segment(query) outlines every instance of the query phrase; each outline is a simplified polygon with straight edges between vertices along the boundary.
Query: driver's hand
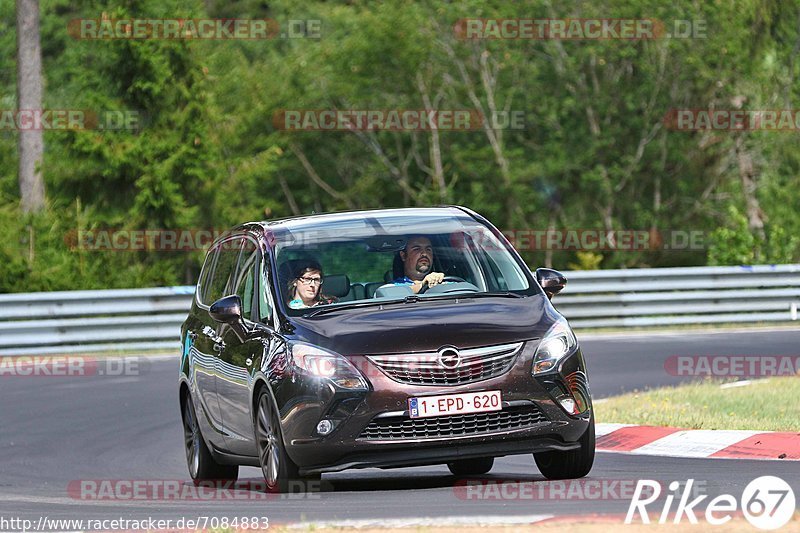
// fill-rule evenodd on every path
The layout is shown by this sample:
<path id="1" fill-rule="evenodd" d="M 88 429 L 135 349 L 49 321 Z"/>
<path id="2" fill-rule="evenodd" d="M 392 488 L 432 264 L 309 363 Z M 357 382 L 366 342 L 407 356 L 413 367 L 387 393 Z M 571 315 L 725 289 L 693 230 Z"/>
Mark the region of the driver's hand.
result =
<path id="1" fill-rule="evenodd" d="M 428 286 L 433 286 L 442 283 L 445 276 L 441 273 L 432 272 L 427 275 L 423 279 L 423 283 L 427 282 Z"/>

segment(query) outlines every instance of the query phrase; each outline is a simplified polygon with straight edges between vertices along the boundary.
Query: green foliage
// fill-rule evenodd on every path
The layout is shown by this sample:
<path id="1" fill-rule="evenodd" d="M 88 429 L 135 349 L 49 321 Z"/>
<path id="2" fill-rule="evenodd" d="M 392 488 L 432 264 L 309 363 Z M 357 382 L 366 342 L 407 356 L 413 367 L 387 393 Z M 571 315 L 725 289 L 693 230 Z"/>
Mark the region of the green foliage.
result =
<path id="1" fill-rule="evenodd" d="M 598 270 L 603 260 L 602 254 L 592 252 L 576 251 L 577 262 L 575 263 L 570 262 L 568 265 L 569 269 L 574 270 Z"/>
<path id="2" fill-rule="evenodd" d="M 708 251 L 708 265 L 730 265 L 753 264 L 757 253 L 757 239 L 749 230 L 747 220 L 734 206 L 730 206 L 728 212 L 730 219 L 729 226 L 718 227 L 710 235 L 711 242 Z"/>
<path id="3" fill-rule="evenodd" d="M 773 264 L 778 263 L 790 263 L 800 259 L 800 240 L 797 236 L 789 235 L 783 227 L 772 224 L 767 226 L 764 238 L 752 233 L 749 228 L 747 218 L 740 213 L 733 205 L 728 207 L 729 223 L 725 226 L 719 227 L 710 234 L 710 245 L 708 251 L 708 265 L 733 265 L 761 263 Z"/>
<path id="4" fill-rule="evenodd" d="M 0 130 L 0 221 L 7 237 L 0 249 L 0 291 L 13 291 L 193 283 L 203 254 L 171 252 L 96 252 L 69 248 L 69 236 L 81 229 L 223 229 L 244 221 L 332 210 L 459 203 L 475 209 L 506 231 L 534 229 L 701 231 L 711 235 L 708 251 L 529 251 L 522 252 L 532 267 L 551 261 L 553 267 L 606 268 L 798 261 L 800 154 L 794 132 L 744 132 L 741 144 L 755 163 L 756 191 L 742 190 L 734 132 L 672 131 L 662 120 L 671 108 L 764 109 L 797 108 L 800 63 L 796 59 L 798 3 L 761 0 L 714 2 L 627 0 L 569 3 L 466 0 L 462 2 L 341 2 L 222 0 L 41 0 L 41 24 L 46 107 L 56 109 L 129 110 L 139 113 L 142 127 L 131 131 L 47 131 L 44 166 L 49 206 L 43 215 L 29 221 L 17 213 L 16 134 Z M 76 40 L 66 32 L 69 19 L 100 18 L 271 18 L 285 31 L 296 20 L 321 21 L 320 37 L 259 40 Z M 670 30 L 674 20 L 706 22 L 706 36 L 692 39 L 592 40 L 459 39 L 452 28 L 460 18 L 646 18 L 662 20 Z M 281 110 L 427 109 L 478 111 L 486 116 L 493 107 L 524 116 L 523 127 L 453 131 L 284 131 L 273 122 Z M 15 35 L 13 2 L 0 3 L 0 109 L 15 108 Z M 764 212 L 765 238 L 751 235 L 742 207 L 750 193 Z"/>

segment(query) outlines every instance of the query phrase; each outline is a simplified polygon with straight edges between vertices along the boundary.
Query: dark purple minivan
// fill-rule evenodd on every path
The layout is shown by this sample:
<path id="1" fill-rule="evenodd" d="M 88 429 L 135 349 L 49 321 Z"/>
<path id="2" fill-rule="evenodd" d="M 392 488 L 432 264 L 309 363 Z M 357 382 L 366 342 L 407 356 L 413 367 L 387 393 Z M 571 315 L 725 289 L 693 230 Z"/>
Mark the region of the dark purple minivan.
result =
<path id="1" fill-rule="evenodd" d="M 455 475 L 478 475 L 490 471 L 495 457 L 532 453 L 538 468 L 547 479 L 584 477 L 592 468 L 595 445 L 594 419 L 585 363 L 578 342 L 566 320 L 551 305 L 550 298 L 566 285 L 566 277 L 551 269 L 530 270 L 502 234 L 479 214 L 462 207 L 377 210 L 315 215 L 239 225 L 213 243 L 204 262 L 191 311 L 181 330 L 183 346 L 179 388 L 189 472 L 195 481 L 237 479 L 239 465 L 261 466 L 269 490 L 281 490 L 292 480 L 352 468 L 446 464 Z"/>

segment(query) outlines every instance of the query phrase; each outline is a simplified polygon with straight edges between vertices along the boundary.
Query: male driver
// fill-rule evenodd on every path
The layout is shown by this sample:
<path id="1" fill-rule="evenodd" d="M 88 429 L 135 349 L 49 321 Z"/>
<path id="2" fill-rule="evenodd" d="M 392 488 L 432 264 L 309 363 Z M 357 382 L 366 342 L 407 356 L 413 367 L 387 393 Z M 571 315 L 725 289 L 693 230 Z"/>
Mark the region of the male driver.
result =
<path id="1" fill-rule="evenodd" d="M 399 256 L 402 262 L 404 270 L 404 277 L 399 277 L 392 282 L 396 285 L 410 284 L 413 292 L 417 294 L 425 282 L 429 286 L 433 286 L 441 283 L 444 277 L 444 273 L 431 272 L 433 257 L 433 249 L 429 238 L 422 236 L 416 236 L 408 238 L 404 250 L 399 251 Z"/>

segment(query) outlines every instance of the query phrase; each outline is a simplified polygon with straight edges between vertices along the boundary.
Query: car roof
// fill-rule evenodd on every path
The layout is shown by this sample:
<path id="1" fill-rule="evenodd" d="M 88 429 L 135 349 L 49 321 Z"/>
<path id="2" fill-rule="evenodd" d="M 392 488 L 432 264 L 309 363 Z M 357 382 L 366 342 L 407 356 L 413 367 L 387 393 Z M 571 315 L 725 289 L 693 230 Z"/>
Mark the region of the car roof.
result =
<path id="1" fill-rule="evenodd" d="M 459 206 L 439 206 L 435 207 L 405 208 L 378 209 L 325 213 L 290 217 L 244 224 L 244 229 L 252 229 L 252 225 L 258 225 L 265 230 L 283 228 L 291 230 L 331 223 L 339 223 L 370 218 L 380 221 L 383 218 L 392 218 L 402 216 L 412 216 L 473 217 L 469 210 Z"/>

